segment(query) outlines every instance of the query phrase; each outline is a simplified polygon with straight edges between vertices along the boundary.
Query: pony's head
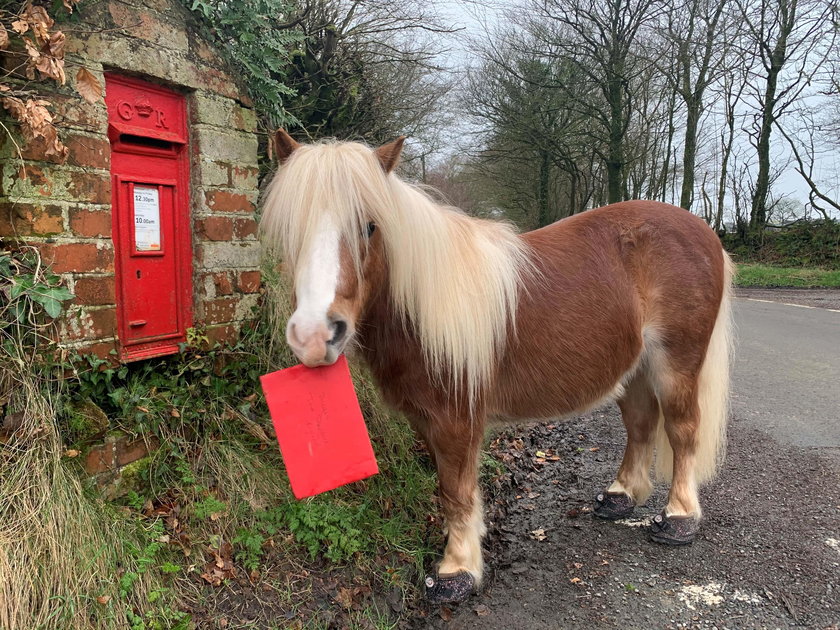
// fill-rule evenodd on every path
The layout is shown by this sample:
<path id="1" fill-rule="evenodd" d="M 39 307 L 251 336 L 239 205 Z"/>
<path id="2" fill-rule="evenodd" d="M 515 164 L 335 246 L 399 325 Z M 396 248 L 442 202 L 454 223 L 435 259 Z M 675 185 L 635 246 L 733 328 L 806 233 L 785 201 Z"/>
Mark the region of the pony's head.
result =
<path id="1" fill-rule="evenodd" d="M 470 217 L 457 209 L 436 203 L 425 191 L 401 180 L 392 172 L 400 157 L 403 138 L 375 149 L 353 142 L 324 141 L 301 146 L 281 130 L 275 140 L 281 165 L 268 190 L 260 226 L 265 245 L 279 247 L 292 277 L 296 308 L 287 325 L 287 342 L 303 363 L 309 366 L 332 364 L 350 342 L 372 299 L 386 291 L 393 313 L 402 318 L 417 337 L 430 373 L 449 376 L 456 387 L 464 386 L 471 399 L 487 383 L 514 319 L 522 272 L 531 268 L 526 248 L 509 224 Z"/>
<path id="2" fill-rule="evenodd" d="M 287 342 L 299 359 L 309 367 L 333 364 L 352 339 L 362 310 L 374 292 L 380 291 L 385 283 L 385 256 L 382 232 L 377 226 L 384 209 L 393 206 L 387 179 L 399 160 L 404 136 L 375 150 L 362 144 L 349 142 L 324 142 L 308 145 L 300 145 L 283 130 L 279 130 L 274 141 L 281 166 L 267 195 L 261 227 L 282 248 L 286 264 L 292 275 L 296 309 L 288 321 L 286 331 Z"/>

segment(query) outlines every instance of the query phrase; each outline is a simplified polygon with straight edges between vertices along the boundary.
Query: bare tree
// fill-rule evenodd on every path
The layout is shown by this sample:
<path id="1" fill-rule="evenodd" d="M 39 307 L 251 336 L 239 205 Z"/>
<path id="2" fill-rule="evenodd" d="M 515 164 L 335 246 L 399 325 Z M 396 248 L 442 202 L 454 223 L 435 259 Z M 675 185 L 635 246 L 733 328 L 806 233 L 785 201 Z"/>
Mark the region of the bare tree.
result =
<path id="1" fill-rule="evenodd" d="M 605 149 L 602 156 L 606 167 L 607 185 L 607 202 L 612 203 L 626 198 L 624 169 L 627 163 L 625 140 L 633 112 L 633 99 L 631 85 L 651 62 L 652 50 L 640 55 L 643 32 L 659 15 L 665 2 L 660 0 L 546 0 L 541 2 L 534 0 L 531 4 L 532 9 L 546 24 L 539 32 L 550 50 L 574 64 L 577 72 L 599 93 L 601 106 L 590 99 L 580 103 L 604 131 Z"/>
<path id="2" fill-rule="evenodd" d="M 664 67 L 664 72 L 670 79 L 674 89 L 684 103 L 686 112 L 682 167 L 682 182 L 680 205 L 687 210 L 691 210 L 694 194 L 695 171 L 697 152 L 697 137 L 700 120 L 705 110 L 704 96 L 707 89 L 718 77 L 726 59 L 731 37 L 733 20 L 727 15 L 733 0 L 686 0 L 681 4 L 674 4 L 667 14 L 667 38 L 675 48 L 675 64 Z"/>
<path id="3" fill-rule="evenodd" d="M 831 22 L 835 8 L 830 0 L 738 0 L 739 8 L 752 48 L 747 52 L 756 56 L 760 63 L 759 75 L 753 95 L 758 105 L 754 120 L 751 140 L 757 150 L 758 170 L 750 215 L 750 229 L 760 231 L 767 222 L 768 199 L 771 175 L 771 136 L 778 120 L 799 98 L 825 62 L 826 56 L 832 48 L 836 32 Z"/>

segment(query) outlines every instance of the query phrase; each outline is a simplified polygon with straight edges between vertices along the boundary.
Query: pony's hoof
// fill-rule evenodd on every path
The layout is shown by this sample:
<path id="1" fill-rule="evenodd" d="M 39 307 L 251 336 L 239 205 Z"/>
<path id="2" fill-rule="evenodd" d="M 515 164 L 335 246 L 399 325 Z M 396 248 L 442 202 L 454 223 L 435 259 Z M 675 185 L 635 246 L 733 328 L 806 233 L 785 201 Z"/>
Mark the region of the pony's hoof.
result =
<path id="1" fill-rule="evenodd" d="M 660 514 L 656 515 L 652 520 L 650 527 L 650 539 L 658 543 L 677 546 L 682 545 L 687 545 L 692 543 L 698 530 L 699 519 L 692 516 L 667 516 L 664 510 Z"/>
<path id="2" fill-rule="evenodd" d="M 461 572 L 450 576 L 442 577 L 425 576 L 425 597 L 428 602 L 434 604 L 461 603 L 466 600 L 475 590 L 475 580 L 471 574 L 467 572 Z"/>
<path id="3" fill-rule="evenodd" d="M 593 514 L 600 518 L 608 520 L 618 520 L 630 517 L 633 514 L 636 503 L 631 497 L 624 493 L 612 493 L 604 491 L 598 494 L 596 498 L 593 510 Z"/>

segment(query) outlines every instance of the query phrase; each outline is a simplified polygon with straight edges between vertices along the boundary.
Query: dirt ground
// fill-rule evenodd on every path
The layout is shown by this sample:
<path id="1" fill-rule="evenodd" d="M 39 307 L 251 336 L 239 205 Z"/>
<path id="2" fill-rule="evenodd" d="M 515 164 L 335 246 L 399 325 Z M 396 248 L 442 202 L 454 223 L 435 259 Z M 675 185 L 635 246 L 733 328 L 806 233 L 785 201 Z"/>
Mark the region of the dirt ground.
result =
<path id="1" fill-rule="evenodd" d="M 429 610 L 409 628 L 541 629 L 546 628 L 839 628 L 840 618 L 840 485 L 835 467 L 803 449 L 787 449 L 733 421 L 727 461 L 719 480 L 701 492 L 706 515 L 696 542 L 687 548 L 669 548 L 648 542 L 645 524 L 665 504 L 665 488 L 660 484 L 646 506 L 637 509 L 636 518 L 618 523 L 603 522 L 590 516 L 591 498 L 610 481 L 624 446 L 623 430 L 617 408 L 611 407 L 556 425 L 539 425 L 502 434 L 495 448 L 500 457 L 511 460 L 510 484 L 492 499 L 490 533 L 486 547 L 488 576 L 482 593 L 457 609 Z M 561 457 L 557 462 L 534 463 L 537 450 Z"/>

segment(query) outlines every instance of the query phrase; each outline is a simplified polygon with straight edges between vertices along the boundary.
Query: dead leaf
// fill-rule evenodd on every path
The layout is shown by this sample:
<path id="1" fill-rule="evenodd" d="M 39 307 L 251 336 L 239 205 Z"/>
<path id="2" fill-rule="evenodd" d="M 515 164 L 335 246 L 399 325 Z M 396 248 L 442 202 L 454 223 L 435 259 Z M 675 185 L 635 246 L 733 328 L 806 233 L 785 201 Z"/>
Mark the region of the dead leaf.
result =
<path id="1" fill-rule="evenodd" d="M 490 614 L 490 610 L 484 604 L 480 604 L 472 608 L 476 615 L 481 616 L 486 616 Z"/>
<path id="2" fill-rule="evenodd" d="M 80 0 L 63 0 L 63 4 L 67 11 L 72 14 L 75 6 L 78 2 Z"/>
<path id="3" fill-rule="evenodd" d="M 101 595 L 96 598 L 96 601 L 100 604 L 104 605 L 108 603 L 110 601 L 111 597 L 112 596 L 106 595 Z"/>
<path id="4" fill-rule="evenodd" d="M 80 451 L 75 449 L 69 449 L 65 451 L 64 455 L 69 458 L 73 458 L 77 457 L 80 453 Z"/>
<path id="5" fill-rule="evenodd" d="M 547 537 L 543 528 L 537 529 L 530 532 L 530 537 L 536 540 L 541 541 L 545 540 Z"/>
<path id="6" fill-rule="evenodd" d="M 11 24 L 13 30 L 19 34 L 25 34 L 29 29 L 29 24 L 24 20 L 14 20 Z"/>
<path id="7" fill-rule="evenodd" d="M 335 597 L 335 601 L 339 603 L 342 607 L 348 610 L 352 608 L 353 603 L 353 599 L 352 590 L 348 588 L 341 587 Z"/>
<path id="8" fill-rule="evenodd" d="M 173 408 L 170 412 L 171 417 L 178 418 L 182 417 L 181 416 L 180 412 L 176 409 Z"/>
<path id="9" fill-rule="evenodd" d="M 0 22 L 0 50 L 7 48 L 9 43 L 9 38 L 8 33 L 4 25 Z"/>
<path id="10" fill-rule="evenodd" d="M 600 447 L 596 446 L 594 447 L 592 447 L 588 450 L 591 452 L 596 452 L 600 450 Z"/>
<path id="11" fill-rule="evenodd" d="M 581 579 L 578 577 L 573 577 L 575 578 L 571 578 L 570 581 L 571 583 L 576 584 L 581 582 Z"/>
<path id="12" fill-rule="evenodd" d="M 535 452 L 535 456 L 539 458 L 544 458 L 546 457 L 546 453 L 543 451 L 539 450 Z"/>
<path id="13" fill-rule="evenodd" d="M 451 609 L 445 606 L 441 606 L 439 613 L 442 620 L 448 623 L 452 618 L 452 613 Z"/>
<path id="14" fill-rule="evenodd" d="M 145 413 L 149 413 L 149 409 L 145 407 L 141 406 L 138 406 L 137 409 L 142 412 Z"/>
<path id="15" fill-rule="evenodd" d="M 82 66 L 76 74 L 76 89 L 83 98 L 90 103 L 95 103 L 103 98 L 102 96 L 103 92 L 101 83 L 90 71 Z"/>

